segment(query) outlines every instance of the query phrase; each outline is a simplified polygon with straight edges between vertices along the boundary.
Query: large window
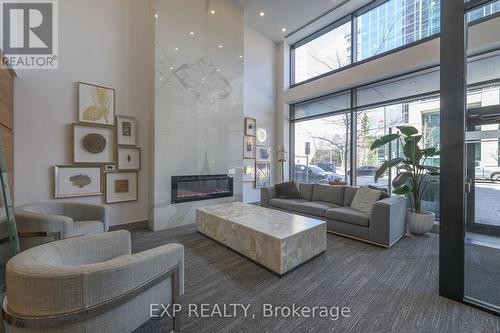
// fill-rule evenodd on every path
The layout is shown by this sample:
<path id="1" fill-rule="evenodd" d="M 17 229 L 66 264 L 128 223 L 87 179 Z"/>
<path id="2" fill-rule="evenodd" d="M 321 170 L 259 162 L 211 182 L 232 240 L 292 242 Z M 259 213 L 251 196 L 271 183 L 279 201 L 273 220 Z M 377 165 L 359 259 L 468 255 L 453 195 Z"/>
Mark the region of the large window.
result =
<path id="1" fill-rule="evenodd" d="M 291 47 L 291 84 L 297 84 L 326 75 L 332 72 L 357 62 L 369 59 L 395 49 L 407 46 L 429 37 L 437 36 L 440 31 L 440 0 L 389 0 L 385 1 L 376 1 L 362 8 L 358 11 L 302 40 Z M 468 22 L 474 22 L 500 12 L 500 0 L 495 0 L 468 13 Z"/>
<path id="2" fill-rule="evenodd" d="M 333 28 L 328 28 L 326 33 L 322 31 L 319 36 L 303 43 L 297 45 L 293 48 L 295 81 L 296 84 L 332 71 L 350 64 L 351 62 L 351 22 L 347 21 L 339 26 L 333 26 Z"/>
<path id="3" fill-rule="evenodd" d="M 293 161 L 291 173 L 297 182 L 326 183 L 339 181 L 359 186 L 372 186 L 390 191 L 392 181 L 399 171 L 395 167 L 376 181 L 374 179 L 375 172 L 384 161 L 402 155 L 402 149 L 398 143 L 372 151 L 370 147 L 374 141 L 384 135 L 398 132 L 397 126 L 415 126 L 422 136 L 419 144 L 424 148 L 434 147 L 440 149 L 440 129 L 439 68 L 432 68 L 415 73 L 406 75 L 294 105 L 291 115 L 292 126 L 291 161 Z M 470 85 L 468 99 L 469 116 L 475 117 L 476 108 L 500 105 L 500 52 L 492 52 L 469 59 L 469 79 Z M 498 170 L 500 163 L 500 145 L 498 139 L 477 145 L 475 152 L 476 177 L 490 177 L 492 170 Z M 439 186 L 437 177 L 427 176 L 423 203 L 424 209 L 432 211 L 439 215 Z M 440 157 L 433 157 L 420 161 L 426 165 L 440 166 Z M 480 130 L 498 130 L 498 123 L 491 127 L 484 127 Z"/>
<path id="4" fill-rule="evenodd" d="M 337 182 L 344 182 L 349 183 L 351 148 L 350 142 L 351 138 L 350 132 L 351 124 L 350 113 L 340 113 L 340 114 L 318 119 L 296 122 L 294 134 L 295 138 L 294 147 L 295 147 L 293 173 L 294 180 L 298 182 L 327 184 Z"/>
<path id="5" fill-rule="evenodd" d="M 358 28 L 357 35 L 357 60 L 360 61 L 380 54 L 385 52 L 414 42 L 433 35 L 439 32 L 440 26 L 440 0 L 390 0 L 364 13 L 357 17 L 357 24 Z"/>

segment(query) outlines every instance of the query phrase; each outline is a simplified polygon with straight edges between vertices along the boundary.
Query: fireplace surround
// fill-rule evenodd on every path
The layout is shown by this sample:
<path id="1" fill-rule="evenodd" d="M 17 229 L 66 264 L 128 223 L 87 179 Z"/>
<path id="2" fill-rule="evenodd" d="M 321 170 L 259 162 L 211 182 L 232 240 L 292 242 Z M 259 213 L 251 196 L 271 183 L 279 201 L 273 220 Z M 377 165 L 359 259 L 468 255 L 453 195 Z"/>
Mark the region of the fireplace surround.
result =
<path id="1" fill-rule="evenodd" d="M 171 200 L 172 204 L 221 198 L 233 196 L 233 178 L 226 175 L 196 175 L 192 176 L 172 176 Z"/>

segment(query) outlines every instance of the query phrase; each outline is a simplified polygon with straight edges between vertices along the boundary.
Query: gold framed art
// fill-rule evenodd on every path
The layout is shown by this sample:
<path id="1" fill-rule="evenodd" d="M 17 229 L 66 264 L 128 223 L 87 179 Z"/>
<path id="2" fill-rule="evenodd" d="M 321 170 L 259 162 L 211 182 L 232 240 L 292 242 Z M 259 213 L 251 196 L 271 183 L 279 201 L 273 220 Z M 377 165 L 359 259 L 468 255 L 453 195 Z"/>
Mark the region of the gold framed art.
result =
<path id="1" fill-rule="evenodd" d="M 256 119 L 247 117 L 246 119 L 245 117 L 244 124 L 245 128 L 244 135 L 247 136 L 256 137 L 257 125 Z"/>
<path id="2" fill-rule="evenodd" d="M 115 89 L 83 82 L 78 82 L 78 98 L 79 102 L 78 113 L 78 121 L 81 123 L 85 123 L 94 125 L 109 126 L 115 126 Z"/>
<path id="3" fill-rule="evenodd" d="M 130 202 L 134 202 L 138 201 L 138 171 L 118 171 L 114 172 L 105 172 L 105 203 L 110 204 Z"/>
<path id="4" fill-rule="evenodd" d="M 141 169 L 141 148 L 123 146 L 118 146 L 116 150 L 116 158 L 117 169 L 120 171 L 137 171 Z"/>
<path id="5" fill-rule="evenodd" d="M 83 164 L 94 165 L 98 164 L 107 165 L 114 164 L 114 157 L 115 138 L 114 127 L 99 125 L 92 125 L 84 123 L 72 123 L 73 136 L 72 151 L 73 164 Z"/>
<path id="6" fill-rule="evenodd" d="M 122 146 L 134 147 L 137 146 L 137 137 L 138 123 L 136 118 L 124 116 L 116 116 L 116 137 L 117 145 Z"/>
<path id="7" fill-rule="evenodd" d="M 54 180 L 53 193 L 55 199 L 70 198 L 92 196 L 99 196 L 103 195 L 103 170 L 101 166 L 88 166 L 66 165 L 59 165 L 53 167 L 54 173 Z"/>
<path id="8" fill-rule="evenodd" d="M 256 178 L 255 177 L 255 159 L 244 159 L 243 162 L 243 183 L 248 183 L 255 182 Z"/>

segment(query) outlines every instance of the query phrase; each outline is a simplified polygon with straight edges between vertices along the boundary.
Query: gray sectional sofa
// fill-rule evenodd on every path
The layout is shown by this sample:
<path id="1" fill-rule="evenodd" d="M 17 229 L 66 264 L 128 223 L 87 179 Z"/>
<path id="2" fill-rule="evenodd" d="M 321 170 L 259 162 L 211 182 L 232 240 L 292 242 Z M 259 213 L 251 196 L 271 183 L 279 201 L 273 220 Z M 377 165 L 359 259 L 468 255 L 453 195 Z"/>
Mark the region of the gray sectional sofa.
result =
<path id="1" fill-rule="evenodd" d="M 298 190 L 297 195 L 280 195 L 275 187 L 261 188 L 261 206 L 290 212 L 326 221 L 328 232 L 352 238 L 380 246 L 389 248 L 406 234 L 406 220 L 407 202 L 405 197 L 391 196 L 386 193 L 382 193 L 379 201 L 375 202 L 370 214 L 350 207 L 359 188 L 348 186 L 333 186 L 314 184 L 298 184 Z"/>

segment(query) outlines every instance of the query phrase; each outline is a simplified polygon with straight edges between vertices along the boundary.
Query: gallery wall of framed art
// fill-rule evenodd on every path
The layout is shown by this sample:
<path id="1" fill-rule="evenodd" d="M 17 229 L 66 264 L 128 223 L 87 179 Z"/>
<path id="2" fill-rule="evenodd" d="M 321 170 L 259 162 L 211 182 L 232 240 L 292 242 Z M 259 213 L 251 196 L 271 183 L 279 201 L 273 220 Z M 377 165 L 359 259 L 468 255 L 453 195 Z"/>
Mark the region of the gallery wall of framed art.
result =
<path id="1" fill-rule="evenodd" d="M 58 199 L 91 196 L 102 196 L 106 204 L 138 201 L 138 177 L 141 167 L 141 148 L 137 147 L 138 141 L 137 136 L 138 122 L 135 118 L 116 114 L 115 95 L 115 89 L 88 83 L 78 82 L 78 110 L 76 122 L 71 124 L 72 130 L 71 165 L 58 165 L 53 167 L 53 198 Z"/>
<path id="2" fill-rule="evenodd" d="M 270 146 L 269 132 L 266 128 L 258 127 L 257 119 L 251 118 L 244 118 L 244 125 L 243 150 L 243 183 L 249 183 L 253 182 L 256 189 L 271 186 L 271 172 L 272 150 Z"/>

